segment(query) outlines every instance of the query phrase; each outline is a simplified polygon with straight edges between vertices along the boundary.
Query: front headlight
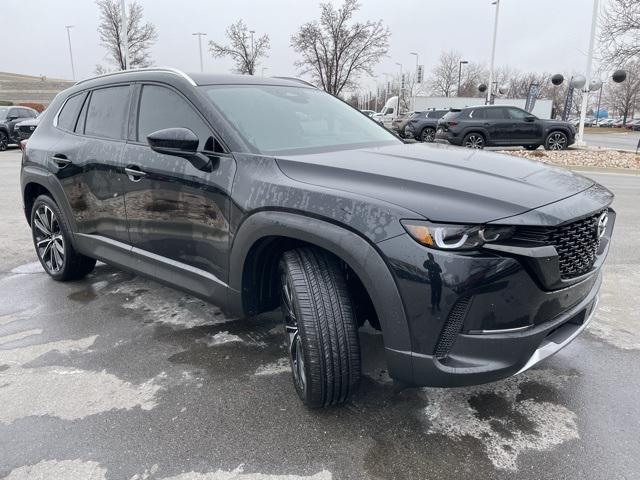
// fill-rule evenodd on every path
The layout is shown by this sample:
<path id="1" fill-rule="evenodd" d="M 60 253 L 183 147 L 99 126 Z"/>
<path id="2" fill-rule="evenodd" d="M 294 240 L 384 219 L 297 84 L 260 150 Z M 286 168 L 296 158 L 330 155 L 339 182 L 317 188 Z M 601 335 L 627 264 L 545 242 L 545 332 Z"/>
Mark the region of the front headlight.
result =
<path id="1" fill-rule="evenodd" d="M 444 250 L 467 250 L 481 247 L 485 243 L 501 241 L 510 238 L 514 232 L 514 227 L 508 226 L 469 225 L 438 224 L 425 221 L 409 220 L 401 220 L 402 224 L 412 238 L 423 245 Z"/>

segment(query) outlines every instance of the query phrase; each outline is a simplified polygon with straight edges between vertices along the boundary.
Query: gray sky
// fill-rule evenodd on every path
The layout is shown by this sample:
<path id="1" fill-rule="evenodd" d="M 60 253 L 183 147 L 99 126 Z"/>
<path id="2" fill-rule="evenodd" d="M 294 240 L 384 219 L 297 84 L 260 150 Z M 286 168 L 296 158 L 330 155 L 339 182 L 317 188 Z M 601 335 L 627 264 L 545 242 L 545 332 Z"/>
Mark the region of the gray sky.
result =
<path id="1" fill-rule="evenodd" d="M 291 35 L 301 24 L 318 17 L 318 0 L 141 0 L 146 18 L 157 26 L 159 37 L 152 51 L 153 60 L 157 66 L 171 66 L 188 71 L 199 71 L 197 38 L 190 34 L 197 31 L 207 32 L 207 39 L 224 40 L 224 28 L 241 17 L 257 34 L 268 33 L 271 38 L 271 55 L 262 65 L 269 67 L 266 75 L 296 75 L 293 63 L 296 55 L 289 45 Z M 1 31 L 5 40 L 0 71 L 64 78 L 71 77 L 65 25 L 73 24 L 72 40 L 77 79 L 92 76 L 96 63 L 104 63 L 104 50 L 97 42 L 98 9 L 92 0 L 3 0 Z M 361 0 L 362 7 L 358 14 L 359 19 L 383 20 L 391 30 L 389 58 L 383 59 L 376 69 L 382 83 L 382 72 L 397 73 L 395 62 L 401 62 L 408 68 L 415 68 L 415 57 L 408 52 L 418 52 L 428 74 L 442 50 L 455 49 L 462 53 L 465 59 L 489 63 L 494 9 L 489 0 Z M 592 4 L 591 0 L 501 0 L 496 65 L 508 65 L 523 70 L 536 70 L 568 74 L 585 69 Z M 205 71 L 228 72 L 233 65 L 229 60 L 213 59 L 207 54 L 205 58 Z"/>

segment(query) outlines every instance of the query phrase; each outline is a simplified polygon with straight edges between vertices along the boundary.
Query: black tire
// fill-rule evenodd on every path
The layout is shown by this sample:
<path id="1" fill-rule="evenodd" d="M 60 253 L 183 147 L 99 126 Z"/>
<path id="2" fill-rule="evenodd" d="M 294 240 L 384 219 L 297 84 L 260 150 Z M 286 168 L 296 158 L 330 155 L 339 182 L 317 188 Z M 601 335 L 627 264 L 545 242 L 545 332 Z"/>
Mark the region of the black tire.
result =
<path id="1" fill-rule="evenodd" d="M 1 131 L 0 132 L 0 151 L 4 151 L 7 150 L 8 146 L 8 137 L 6 133 Z"/>
<path id="2" fill-rule="evenodd" d="M 548 134 L 545 140 L 544 147 L 547 150 L 563 150 L 567 149 L 568 145 L 568 139 L 565 133 L 561 131 L 553 131 Z"/>
<path id="3" fill-rule="evenodd" d="M 535 150 L 539 148 L 539 145 L 524 145 L 524 148 L 527 150 Z"/>
<path id="4" fill-rule="evenodd" d="M 76 252 L 71 241 L 71 231 L 66 218 L 53 199 L 46 195 L 40 195 L 35 200 L 31 213 L 32 237 L 38 258 L 44 269 L 54 280 L 61 281 L 77 280 L 83 278 L 95 268 L 96 260 Z"/>
<path id="5" fill-rule="evenodd" d="M 420 141 L 429 143 L 433 143 L 435 140 L 436 129 L 430 127 L 426 127 L 421 131 L 420 136 Z"/>
<path id="6" fill-rule="evenodd" d="M 464 136 L 462 143 L 462 146 L 466 148 L 479 149 L 484 149 L 486 142 L 484 137 L 482 134 L 475 132 L 471 132 Z"/>
<path id="7" fill-rule="evenodd" d="M 344 403 L 356 389 L 360 379 L 361 371 L 360 348 L 355 315 L 344 276 L 338 260 L 331 255 L 317 248 L 307 247 L 285 252 L 280 262 L 281 293 L 281 305 L 284 316 L 288 350 L 295 388 L 302 401 L 309 407 L 323 407 Z"/>

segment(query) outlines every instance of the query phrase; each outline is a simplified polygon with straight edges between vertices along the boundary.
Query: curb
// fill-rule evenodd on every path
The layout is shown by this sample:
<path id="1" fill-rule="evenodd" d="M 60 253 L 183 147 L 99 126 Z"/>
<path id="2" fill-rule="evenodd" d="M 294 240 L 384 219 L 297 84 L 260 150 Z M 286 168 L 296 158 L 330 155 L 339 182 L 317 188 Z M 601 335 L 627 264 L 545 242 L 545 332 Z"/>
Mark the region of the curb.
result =
<path id="1" fill-rule="evenodd" d="M 629 175 L 640 176 L 640 169 L 630 169 L 626 168 L 606 167 L 585 166 L 577 165 L 561 165 L 550 163 L 550 165 L 560 166 L 572 170 L 586 172 L 599 173 L 616 174 Z"/>

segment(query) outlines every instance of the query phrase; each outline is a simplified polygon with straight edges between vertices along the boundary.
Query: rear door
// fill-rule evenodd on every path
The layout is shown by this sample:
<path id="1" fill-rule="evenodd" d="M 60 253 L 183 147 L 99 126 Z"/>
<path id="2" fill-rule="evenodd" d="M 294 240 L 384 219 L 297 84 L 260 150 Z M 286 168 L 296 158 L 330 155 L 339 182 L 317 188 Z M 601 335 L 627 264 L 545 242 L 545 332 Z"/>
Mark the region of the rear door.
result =
<path id="1" fill-rule="evenodd" d="M 480 109 L 484 111 L 484 124 L 489 134 L 489 138 L 487 139 L 490 143 L 503 144 L 508 144 L 513 141 L 514 131 L 513 123 L 505 108 L 501 107 L 488 107 Z"/>
<path id="2" fill-rule="evenodd" d="M 124 185 L 127 180 L 121 161 L 128 115 L 131 88 L 129 84 L 119 84 L 81 93 L 68 99 L 54 121 L 56 127 L 65 131 L 65 135 L 54 147 L 50 158 L 52 167 L 64 190 L 69 201 L 79 234 L 96 235 L 123 242 L 129 242 L 124 203 Z"/>
<path id="3" fill-rule="evenodd" d="M 132 245 L 147 252 L 194 267 L 211 274 L 223 282 L 227 281 L 228 267 L 230 192 L 236 169 L 235 160 L 231 154 L 224 152 L 211 127 L 190 101 L 179 91 L 167 85 L 149 83 L 137 86 L 139 98 L 130 139 L 124 152 L 124 162 L 129 171 L 140 170 L 141 176 L 128 176 L 126 198 L 128 225 Z M 199 149 L 212 160 L 212 171 L 208 172 L 197 169 L 186 159 L 176 156 L 157 153 L 148 146 L 147 135 L 159 130 L 177 127 L 187 128 L 195 133 L 200 140 Z"/>

